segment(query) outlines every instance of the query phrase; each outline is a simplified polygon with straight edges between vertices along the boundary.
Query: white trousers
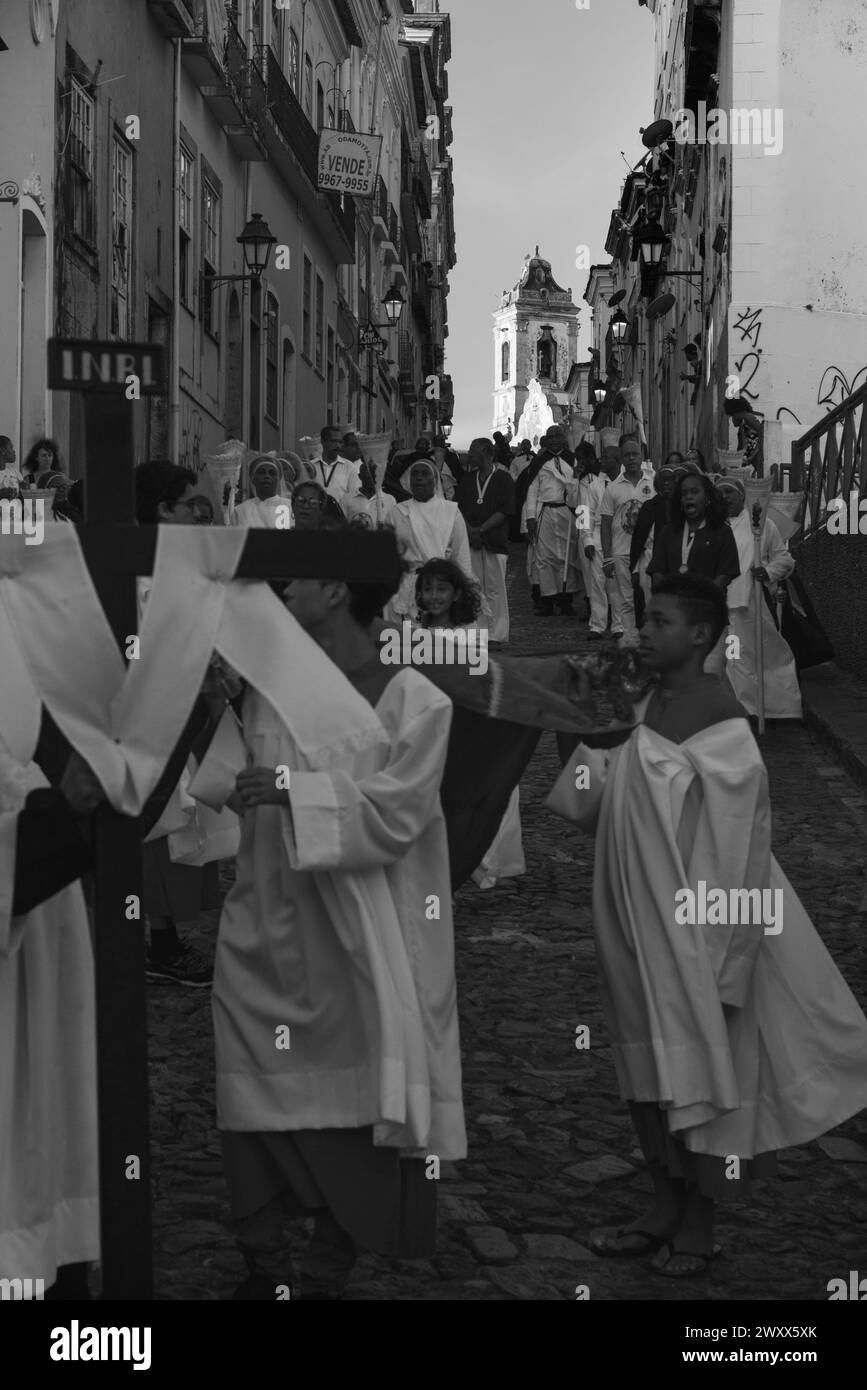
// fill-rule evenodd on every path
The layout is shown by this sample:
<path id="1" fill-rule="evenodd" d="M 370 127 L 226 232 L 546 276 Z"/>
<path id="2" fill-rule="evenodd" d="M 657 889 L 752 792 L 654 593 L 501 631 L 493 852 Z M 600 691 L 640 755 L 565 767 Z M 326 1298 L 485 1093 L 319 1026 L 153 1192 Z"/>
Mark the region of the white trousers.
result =
<path id="1" fill-rule="evenodd" d="M 612 629 L 616 632 L 623 631 L 622 646 L 638 646 L 639 637 L 636 620 L 629 555 L 614 556 L 614 574 L 610 591 L 612 606 Z"/>
<path id="2" fill-rule="evenodd" d="M 592 561 L 585 554 L 582 546 L 580 552 L 582 573 L 584 580 L 585 590 L 590 602 L 589 628 L 591 632 L 602 634 L 607 630 L 609 597 L 602 562 L 601 553 L 597 549 Z"/>
<path id="3" fill-rule="evenodd" d="M 471 559 L 473 574 L 487 602 L 488 612 L 488 639 L 493 642 L 507 643 L 509 639 L 509 610 L 506 585 L 507 556 L 483 549 L 471 550 Z"/>

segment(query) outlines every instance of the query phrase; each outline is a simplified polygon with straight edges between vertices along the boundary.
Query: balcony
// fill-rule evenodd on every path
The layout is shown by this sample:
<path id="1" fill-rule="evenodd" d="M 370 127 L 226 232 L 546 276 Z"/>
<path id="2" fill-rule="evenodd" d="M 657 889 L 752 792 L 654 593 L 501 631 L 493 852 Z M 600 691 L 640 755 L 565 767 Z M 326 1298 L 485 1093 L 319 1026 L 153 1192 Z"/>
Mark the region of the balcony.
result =
<path id="1" fill-rule="evenodd" d="M 196 22 L 194 10 L 196 0 L 148 0 L 149 9 L 155 21 L 165 36 L 171 38 L 187 38 L 195 34 Z"/>
<path id="2" fill-rule="evenodd" d="M 263 48 L 260 52 L 264 69 L 263 103 L 264 113 L 264 140 L 268 153 L 289 188 L 317 221 L 328 247 L 338 264 L 350 264 L 355 260 L 356 208 L 352 195 L 317 191 L 319 137 L 271 51 Z M 254 102 L 258 99 L 255 94 L 250 98 Z"/>
<path id="3" fill-rule="evenodd" d="M 377 191 L 372 203 L 372 232 L 374 241 L 378 243 L 389 240 L 389 228 L 388 224 L 389 206 L 386 186 L 381 176 L 378 180 Z"/>
<path id="4" fill-rule="evenodd" d="M 426 158 L 422 154 L 414 164 L 412 192 L 415 201 L 419 208 L 422 217 L 425 221 L 430 218 L 432 213 L 432 180 Z"/>
<path id="5" fill-rule="evenodd" d="M 262 136 L 262 126 L 265 111 L 264 80 L 258 65 L 250 59 L 241 35 L 232 23 L 227 23 L 222 54 L 218 50 L 216 40 L 207 30 L 203 15 L 196 23 L 194 36 L 183 39 L 183 61 L 215 118 L 223 128 L 236 153 L 246 160 L 263 161 L 266 157 Z"/>
<path id="6" fill-rule="evenodd" d="M 403 398 L 409 403 L 413 404 L 418 400 L 416 352 L 414 342 L 409 333 L 400 332 L 399 336 L 398 357 L 398 387 Z"/>
<path id="7" fill-rule="evenodd" d="M 274 57 L 269 53 L 266 60 L 266 104 L 277 129 L 295 156 L 312 184 L 316 186 L 318 175 L 318 135 L 309 121 L 300 103 Z"/>
<path id="8" fill-rule="evenodd" d="M 417 320 L 424 329 L 428 329 L 430 325 L 430 291 L 426 277 L 420 265 L 416 262 L 412 269 L 412 280 L 411 303 L 413 311 Z"/>

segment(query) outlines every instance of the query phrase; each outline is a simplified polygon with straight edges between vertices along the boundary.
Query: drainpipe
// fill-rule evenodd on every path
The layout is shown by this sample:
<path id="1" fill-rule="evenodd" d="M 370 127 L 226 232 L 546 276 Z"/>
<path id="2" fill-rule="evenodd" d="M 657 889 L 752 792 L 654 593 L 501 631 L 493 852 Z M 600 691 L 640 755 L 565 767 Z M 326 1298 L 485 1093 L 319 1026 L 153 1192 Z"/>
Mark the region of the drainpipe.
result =
<path id="1" fill-rule="evenodd" d="M 169 426 L 169 456 L 176 464 L 179 458 L 180 420 L 180 245 L 179 213 L 180 209 L 180 119 L 181 39 L 177 37 L 174 41 L 174 116 L 173 187 L 172 210 L 173 221 L 172 250 L 172 282 L 173 286 L 172 333 Z"/>

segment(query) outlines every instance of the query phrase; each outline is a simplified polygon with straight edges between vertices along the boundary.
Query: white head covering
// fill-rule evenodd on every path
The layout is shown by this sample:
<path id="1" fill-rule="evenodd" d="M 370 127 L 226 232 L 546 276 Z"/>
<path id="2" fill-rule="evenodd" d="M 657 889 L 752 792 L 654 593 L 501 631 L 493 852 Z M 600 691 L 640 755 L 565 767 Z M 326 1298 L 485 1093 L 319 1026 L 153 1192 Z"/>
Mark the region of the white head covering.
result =
<path id="1" fill-rule="evenodd" d="M 248 477 L 251 488 L 256 471 L 265 464 L 270 464 L 276 468 L 278 475 L 278 489 L 277 496 L 288 498 L 291 494 L 286 482 L 281 458 L 275 451 L 254 456 L 248 466 Z"/>
<path id="2" fill-rule="evenodd" d="M 424 466 L 430 469 L 435 481 L 435 497 L 445 498 L 440 470 L 432 460 L 420 458 L 416 458 L 404 471 L 400 479 L 400 484 L 403 489 L 410 492 L 409 482 L 411 473 L 414 468 Z"/>

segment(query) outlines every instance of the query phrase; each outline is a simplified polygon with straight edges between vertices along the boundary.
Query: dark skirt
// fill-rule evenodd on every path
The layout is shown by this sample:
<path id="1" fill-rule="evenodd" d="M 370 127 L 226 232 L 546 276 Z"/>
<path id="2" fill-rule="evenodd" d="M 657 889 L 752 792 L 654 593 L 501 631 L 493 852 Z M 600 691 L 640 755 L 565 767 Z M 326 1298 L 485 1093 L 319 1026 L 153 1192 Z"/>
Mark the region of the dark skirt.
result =
<path id="1" fill-rule="evenodd" d="M 281 1195 L 286 1218 L 292 1220 L 327 1206 L 339 1226 L 362 1247 L 387 1256 L 409 1259 L 428 1259 L 434 1254 L 436 1233 L 436 1180 L 425 1178 L 425 1159 L 401 1159 L 395 1149 L 373 1146 L 373 1130 L 370 1126 L 357 1129 L 333 1129 L 272 1132 L 221 1132 L 223 1163 L 233 1218 L 241 1221 Z"/>
<path id="2" fill-rule="evenodd" d="M 203 873 L 202 868 L 174 863 L 169 856 L 168 839 L 165 836 L 142 845 L 143 901 L 146 915 L 169 917 L 176 923 L 198 920 L 201 908 Z"/>
<path id="3" fill-rule="evenodd" d="M 739 1158 L 739 1177 L 725 1177 L 731 1161 L 725 1157 L 694 1153 L 668 1130 L 662 1109 L 658 1104 L 629 1102 L 630 1113 L 643 1153 L 649 1165 L 661 1167 L 670 1178 L 682 1180 L 699 1189 L 702 1195 L 716 1201 L 744 1195 L 745 1189 L 754 1181 L 775 1176 L 778 1170 L 777 1153 L 771 1152 L 757 1155 L 752 1159 Z"/>

